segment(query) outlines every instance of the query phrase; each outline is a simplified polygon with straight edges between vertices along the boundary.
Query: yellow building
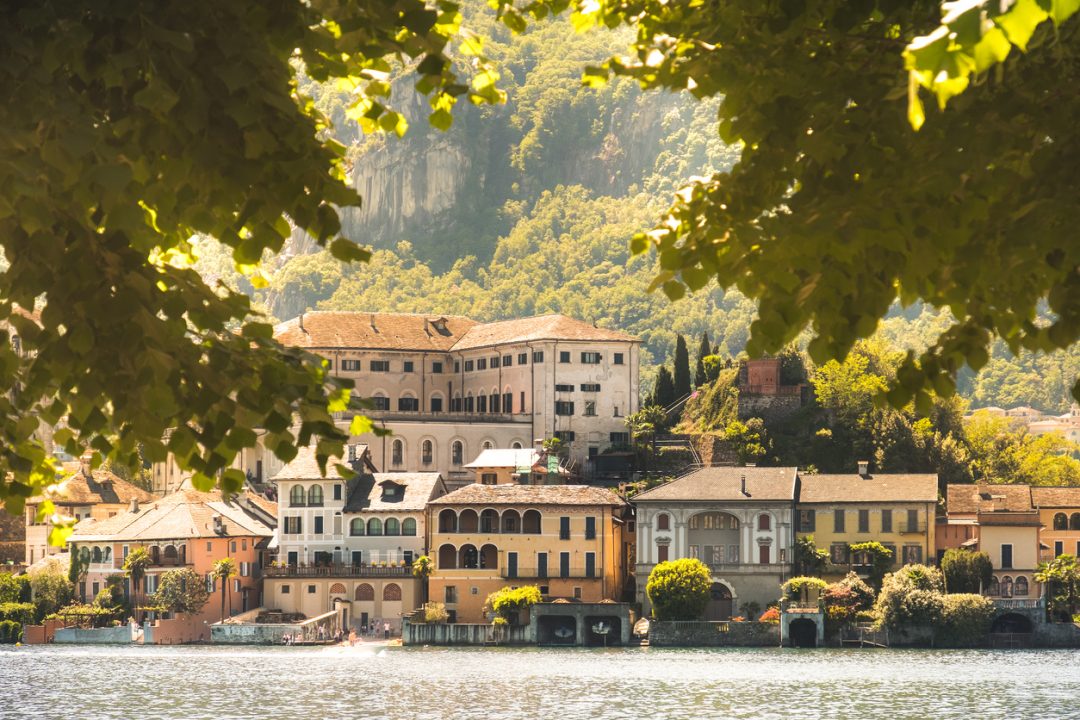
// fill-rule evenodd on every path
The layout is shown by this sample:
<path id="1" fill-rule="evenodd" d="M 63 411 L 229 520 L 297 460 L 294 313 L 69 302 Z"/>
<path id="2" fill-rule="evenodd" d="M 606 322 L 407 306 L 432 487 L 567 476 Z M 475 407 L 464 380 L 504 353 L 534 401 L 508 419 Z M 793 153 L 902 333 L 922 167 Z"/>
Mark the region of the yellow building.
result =
<path id="1" fill-rule="evenodd" d="M 558 484 L 566 482 L 569 474 L 554 456 L 548 457 L 532 448 L 485 448 L 475 460 L 463 466 L 475 474 L 475 482 L 487 485 L 519 484 L 526 485 Z M 549 473 L 549 460 L 554 471 Z"/>
<path id="2" fill-rule="evenodd" d="M 868 569 L 868 558 L 852 556 L 850 545 L 876 540 L 893 552 L 893 567 L 911 563 L 933 563 L 935 546 L 935 518 L 938 495 L 937 474 L 870 474 L 866 466 L 860 463 L 860 473 L 844 474 L 801 475 L 796 512 L 796 531 L 799 538 L 812 534 L 817 547 L 828 551 L 830 561 L 825 574 L 841 576 L 853 568 L 858 573 Z"/>
<path id="3" fill-rule="evenodd" d="M 1072 554 L 1080 557 L 1080 487 L 1033 487 L 1031 491 L 1032 503 L 1039 513 L 1042 526 L 1041 539 L 1046 548 L 1040 559 L 1048 560 L 1063 554 Z"/>
<path id="4" fill-rule="evenodd" d="M 431 501 L 428 506 L 428 525 L 431 530 L 430 548 L 436 567 L 429 580 L 429 600 L 445 603 L 453 622 L 485 622 L 484 605 L 489 594 L 507 586 L 537 585 L 546 599 L 564 598 L 592 602 L 621 598 L 632 553 L 632 532 L 628 529 L 629 505 L 611 490 L 585 486 L 538 486 L 473 484 Z"/>
<path id="5" fill-rule="evenodd" d="M 962 521 L 971 523 L 975 534 L 961 546 L 988 554 L 993 568 L 993 581 L 986 594 L 996 598 L 1039 598 L 1042 588 L 1033 578 L 1040 559 L 1040 531 L 1043 524 L 1032 502 L 1032 488 L 1025 485 L 948 485 L 947 490 L 947 506 L 949 522 Z"/>

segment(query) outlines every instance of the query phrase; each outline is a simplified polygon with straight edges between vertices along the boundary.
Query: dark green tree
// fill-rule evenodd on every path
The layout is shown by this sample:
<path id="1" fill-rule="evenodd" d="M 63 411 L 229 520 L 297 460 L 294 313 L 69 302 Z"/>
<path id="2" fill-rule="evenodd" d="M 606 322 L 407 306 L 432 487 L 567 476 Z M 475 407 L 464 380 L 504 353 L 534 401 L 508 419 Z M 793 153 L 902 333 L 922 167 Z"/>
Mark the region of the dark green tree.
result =
<path id="1" fill-rule="evenodd" d="M 652 396 L 652 402 L 649 404 L 666 408 L 673 404 L 678 397 L 672 376 L 666 366 L 662 365 L 659 369 L 656 380 Z"/>
<path id="2" fill-rule="evenodd" d="M 706 330 L 702 335 L 697 355 L 694 381 L 695 387 L 700 387 L 704 386 L 708 379 L 704 359 L 711 354 L 711 344 Z"/>
<path id="3" fill-rule="evenodd" d="M 201 612 L 209 600 L 210 594 L 207 588 L 205 578 L 189 568 L 184 568 L 165 572 L 161 575 L 158 587 L 152 597 L 153 604 L 171 613 L 197 614 Z"/>
<path id="4" fill-rule="evenodd" d="M 988 554 L 984 552 L 976 552 L 960 549 L 948 549 L 944 554 L 940 566 L 944 577 L 945 589 L 947 593 L 978 594 L 983 593 L 989 588 L 993 575 L 992 563 Z"/>
<path id="5" fill-rule="evenodd" d="M 684 335 L 678 334 L 676 342 L 676 346 L 674 360 L 674 390 L 676 398 L 680 398 L 690 393 L 691 389 L 691 380 L 690 363 L 688 349 Z"/>

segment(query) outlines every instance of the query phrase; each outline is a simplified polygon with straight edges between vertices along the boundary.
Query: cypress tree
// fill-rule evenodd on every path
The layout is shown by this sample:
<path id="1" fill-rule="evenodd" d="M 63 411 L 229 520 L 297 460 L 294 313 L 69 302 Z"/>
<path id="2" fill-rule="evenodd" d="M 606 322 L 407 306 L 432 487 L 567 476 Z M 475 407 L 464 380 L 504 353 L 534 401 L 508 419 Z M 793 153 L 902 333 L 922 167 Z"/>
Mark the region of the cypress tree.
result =
<path id="1" fill-rule="evenodd" d="M 676 399 L 690 393 L 691 389 L 691 377 L 688 348 L 684 337 L 680 333 L 677 337 L 674 364 L 674 390 Z"/>
<path id="2" fill-rule="evenodd" d="M 707 380 L 704 363 L 704 358 L 711 353 L 711 346 L 707 332 L 703 332 L 699 348 L 695 373 L 694 383 L 696 387 L 700 387 L 704 386 Z"/>
<path id="3" fill-rule="evenodd" d="M 653 404 L 666 408 L 672 404 L 677 398 L 675 387 L 672 375 L 666 366 L 662 365 L 659 370 L 653 394 Z"/>

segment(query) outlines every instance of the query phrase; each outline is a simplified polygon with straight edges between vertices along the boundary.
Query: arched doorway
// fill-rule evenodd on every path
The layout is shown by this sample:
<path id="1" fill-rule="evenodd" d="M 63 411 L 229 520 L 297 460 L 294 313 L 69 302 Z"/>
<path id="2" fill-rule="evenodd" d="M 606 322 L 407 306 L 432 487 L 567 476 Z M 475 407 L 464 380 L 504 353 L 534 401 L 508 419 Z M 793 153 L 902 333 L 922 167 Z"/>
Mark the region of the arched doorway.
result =
<path id="1" fill-rule="evenodd" d="M 711 587 L 710 592 L 710 598 L 706 608 L 706 620 L 713 621 L 729 620 L 732 615 L 733 600 L 731 590 L 724 583 L 714 582 Z"/>
<path id="2" fill-rule="evenodd" d="M 1033 626 L 1031 620 L 1024 615 L 1016 613 L 1005 613 L 995 619 L 991 629 L 991 633 L 996 634 L 1006 634 L 1029 633 L 1033 632 Z"/>
<path id="3" fill-rule="evenodd" d="M 815 648 L 817 639 L 817 626 L 814 621 L 805 618 L 801 618 L 792 621 L 789 626 L 789 630 L 790 646 L 798 648 Z"/>

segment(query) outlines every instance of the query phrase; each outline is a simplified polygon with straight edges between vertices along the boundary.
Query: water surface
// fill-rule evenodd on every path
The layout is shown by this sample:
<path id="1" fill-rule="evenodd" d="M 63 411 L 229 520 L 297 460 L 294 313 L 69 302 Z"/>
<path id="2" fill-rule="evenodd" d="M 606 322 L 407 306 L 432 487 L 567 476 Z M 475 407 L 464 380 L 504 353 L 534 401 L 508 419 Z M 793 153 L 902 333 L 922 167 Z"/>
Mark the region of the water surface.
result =
<path id="1" fill-rule="evenodd" d="M 341 648 L 300 648 L 2 646 L 0 660 L 0 718 L 155 719 L 225 720 L 244 718 L 407 718 L 591 720 L 598 718 L 834 718 L 856 720 L 871 718 L 1011 718 L 1080 718 L 1080 652 L 1065 650 L 932 651 L 928 650 L 637 649 Z"/>

